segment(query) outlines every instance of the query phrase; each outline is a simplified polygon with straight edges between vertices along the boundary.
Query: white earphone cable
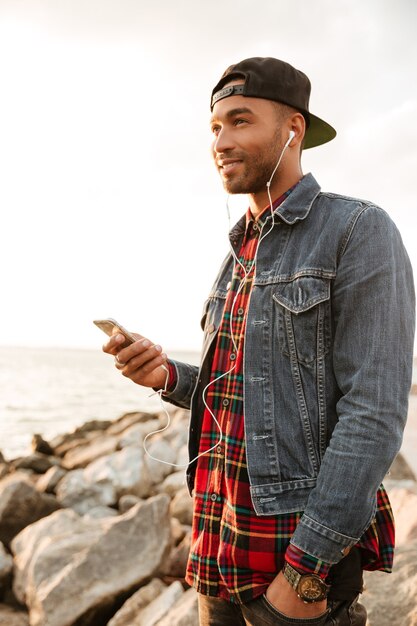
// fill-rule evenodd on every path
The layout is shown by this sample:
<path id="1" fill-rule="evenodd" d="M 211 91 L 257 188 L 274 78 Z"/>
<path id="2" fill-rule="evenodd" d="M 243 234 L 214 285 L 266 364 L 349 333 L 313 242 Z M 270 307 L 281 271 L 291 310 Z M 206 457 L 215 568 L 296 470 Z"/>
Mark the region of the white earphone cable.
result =
<path id="1" fill-rule="evenodd" d="M 202 398 L 205 408 L 210 414 L 219 432 L 219 438 L 214 445 L 200 453 L 185 464 L 179 464 L 166 461 L 153 456 L 146 447 L 146 443 L 149 438 L 168 429 L 171 422 L 171 418 L 164 404 L 162 397 L 167 390 L 169 375 L 168 369 L 164 366 L 161 366 L 167 371 L 164 387 L 150 395 L 158 395 L 162 409 L 167 417 L 167 422 L 165 426 L 146 435 L 143 441 L 143 447 L 145 452 L 151 459 L 170 466 L 182 468 L 186 468 L 199 458 L 210 452 L 219 446 L 223 439 L 223 433 L 220 425 L 215 415 L 209 406 L 206 400 L 206 395 L 208 388 L 234 371 L 237 362 L 234 362 L 232 367 L 228 370 L 208 383 L 202 391 Z M 279 158 L 269 180 L 266 185 L 268 195 L 271 223 L 269 230 L 263 235 L 263 230 L 268 220 L 267 218 L 261 226 L 260 235 L 254 258 L 249 267 L 247 269 L 237 256 L 231 244 L 230 245 L 230 250 L 235 263 L 240 266 L 243 271 L 243 277 L 240 282 L 232 302 L 230 313 L 230 335 L 235 355 L 237 355 L 241 337 L 240 336 L 238 344 L 235 340 L 233 330 L 233 312 L 238 298 L 256 264 L 260 244 L 265 238 L 274 228 L 274 221 L 273 217 L 274 213 L 272 199 L 270 191 L 271 182 L 280 164 L 284 154 L 294 136 L 294 132 L 290 131 L 289 137 L 282 150 Z M 229 226 L 229 233 L 231 228 L 231 221 L 228 195 L 226 200 L 226 204 Z"/>

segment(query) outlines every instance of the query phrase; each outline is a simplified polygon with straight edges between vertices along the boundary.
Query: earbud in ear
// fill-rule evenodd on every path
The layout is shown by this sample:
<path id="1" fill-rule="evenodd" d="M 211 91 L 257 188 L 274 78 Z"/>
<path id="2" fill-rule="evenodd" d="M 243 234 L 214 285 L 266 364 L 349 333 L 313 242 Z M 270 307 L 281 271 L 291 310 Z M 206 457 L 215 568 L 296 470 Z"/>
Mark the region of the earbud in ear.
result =
<path id="1" fill-rule="evenodd" d="M 295 136 L 295 133 L 292 129 L 289 134 L 289 140 L 288 140 L 290 143 Z"/>

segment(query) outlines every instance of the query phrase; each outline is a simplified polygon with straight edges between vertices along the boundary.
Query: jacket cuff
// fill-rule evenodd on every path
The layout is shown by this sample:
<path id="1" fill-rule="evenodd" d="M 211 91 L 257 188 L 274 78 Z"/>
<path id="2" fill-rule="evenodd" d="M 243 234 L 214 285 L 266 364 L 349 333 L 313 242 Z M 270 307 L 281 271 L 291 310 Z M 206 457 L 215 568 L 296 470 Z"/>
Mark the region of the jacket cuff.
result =
<path id="1" fill-rule="evenodd" d="M 297 548 L 310 555 L 331 565 L 339 562 L 358 541 L 361 538 L 354 538 L 337 532 L 321 524 L 304 514 L 301 519 L 292 537 L 291 542 Z"/>
<path id="2" fill-rule="evenodd" d="M 324 580 L 329 572 L 331 565 L 313 556 L 306 553 L 290 543 L 287 549 L 285 556 L 286 562 L 299 572 L 303 574 L 315 574 Z"/>
<path id="3" fill-rule="evenodd" d="M 169 374 L 167 391 L 163 393 L 163 399 L 177 406 L 189 409 L 190 407 L 191 397 L 197 382 L 198 367 L 174 360 L 170 360 L 168 364 L 169 366 Z"/>

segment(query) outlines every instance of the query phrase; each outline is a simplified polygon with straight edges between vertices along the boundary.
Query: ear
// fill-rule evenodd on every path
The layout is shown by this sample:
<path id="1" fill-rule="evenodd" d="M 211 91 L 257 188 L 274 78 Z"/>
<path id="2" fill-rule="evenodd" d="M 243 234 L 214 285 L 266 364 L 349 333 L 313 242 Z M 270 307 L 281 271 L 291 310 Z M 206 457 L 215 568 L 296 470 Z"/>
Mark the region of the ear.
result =
<path id="1" fill-rule="evenodd" d="M 294 147 L 299 144 L 302 144 L 304 137 L 306 129 L 306 122 L 304 117 L 301 113 L 296 112 L 288 118 L 288 131 L 290 134 L 291 130 L 294 134 L 289 146 Z"/>

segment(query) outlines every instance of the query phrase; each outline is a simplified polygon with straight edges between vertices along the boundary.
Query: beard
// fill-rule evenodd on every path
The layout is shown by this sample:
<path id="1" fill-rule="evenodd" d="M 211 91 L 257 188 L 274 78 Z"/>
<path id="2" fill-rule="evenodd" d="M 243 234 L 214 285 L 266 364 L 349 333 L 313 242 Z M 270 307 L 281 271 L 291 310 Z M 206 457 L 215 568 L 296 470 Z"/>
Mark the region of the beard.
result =
<path id="1" fill-rule="evenodd" d="M 277 147 L 278 141 L 277 139 L 269 144 L 261 153 L 253 154 L 243 152 L 237 153 L 224 154 L 224 158 L 234 158 L 240 160 L 239 168 L 241 172 L 229 176 L 220 172 L 224 188 L 228 194 L 255 194 L 266 191 L 266 184 L 270 179 L 279 157 L 280 153 Z"/>

